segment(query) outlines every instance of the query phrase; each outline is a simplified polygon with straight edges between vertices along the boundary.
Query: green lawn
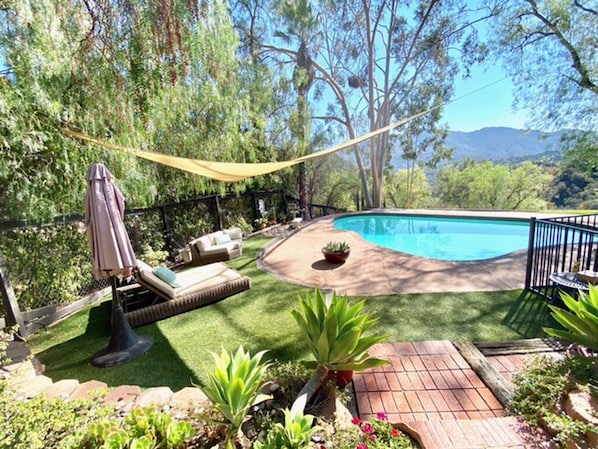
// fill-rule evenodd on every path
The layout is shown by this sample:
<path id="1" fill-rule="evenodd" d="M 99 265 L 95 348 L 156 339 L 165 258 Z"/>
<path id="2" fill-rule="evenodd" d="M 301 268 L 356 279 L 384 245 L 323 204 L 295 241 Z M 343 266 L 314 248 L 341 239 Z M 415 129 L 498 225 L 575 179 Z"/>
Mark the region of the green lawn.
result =
<path id="1" fill-rule="evenodd" d="M 67 378 L 75 378 L 81 381 L 96 379 L 112 385 L 133 384 L 143 387 L 167 385 L 175 391 L 190 384 L 202 384 L 206 378 L 205 373 L 212 369 L 211 351 L 218 352 L 223 348 L 231 351 L 242 345 L 253 353 L 263 349 L 269 350 L 269 356 L 284 361 L 308 358 L 299 329 L 289 313 L 296 305 L 298 295 L 308 293 L 311 289 L 282 282 L 257 269 L 256 259 L 258 251 L 269 240 L 264 238 L 253 238 L 245 240 L 243 256 L 228 263 L 252 278 L 252 289 L 206 307 L 135 329 L 136 334 L 150 335 L 156 340 L 150 351 L 136 360 L 120 366 L 108 368 L 92 367 L 89 362 L 93 354 L 108 344 L 110 301 L 89 308 L 46 330 L 39 331 L 30 338 L 31 351 L 46 365 L 46 374 L 55 381 Z M 389 341 L 408 341 L 445 339 L 455 341 L 495 341 L 543 336 L 540 328 L 548 319 L 545 301 L 523 295 L 519 290 L 510 292 L 418 294 L 372 297 L 367 299 L 366 309 L 380 317 L 377 330 L 389 336 Z"/>

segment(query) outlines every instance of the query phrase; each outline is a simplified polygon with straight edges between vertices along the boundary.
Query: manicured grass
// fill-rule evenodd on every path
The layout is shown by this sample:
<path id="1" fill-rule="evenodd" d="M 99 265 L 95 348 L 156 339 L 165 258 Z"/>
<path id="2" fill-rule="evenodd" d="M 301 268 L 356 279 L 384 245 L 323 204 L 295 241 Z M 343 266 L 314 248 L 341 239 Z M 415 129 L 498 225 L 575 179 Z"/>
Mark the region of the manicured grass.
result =
<path id="1" fill-rule="evenodd" d="M 89 362 L 94 353 L 108 344 L 110 300 L 89 308 L 47 330 L 39 331 L 30 338 L 31 351 L 46 365 L 46 374 L 55 381 L 67 378 L 75 378 L 81 381 L 96 379 L 112 385 L 133 384 L 143 387 L 167 385 L 175 391 L 191 384 L 202 384 L 213 365 L 210 351 L 219 353 L 223 348 L 232 352 L 242 345 L 253 353 L 265 349 L 269 350 L 269 356 L 283 361 L 309 359 L 300 331 L 289 312 L 297 305 L 297 295 L 309 293 L 311 289 L 282 282 L 259 270 L 256 263 L 258 250 L 269 240 L 264 238 L 251 238 L 244 241 L 244 255 L 228 263 L 252 279 L 251 290 L 199 309 L 136 329 L 138 335 L 150 335 L 156 340 L 149 352 L 133 361 L 116 367 L 106 368 L 94 368 Z M 545 301 L 532 297 L 528 298 L 518 291 L 513 292 L 420 294 L 373 297 L 367 298 L 366 310 L 380 317 L 376 330 L 389 336 L 389 341 L 439 340 L 494 341 L 542 336 L 541 326 L 548 320 Z"/>

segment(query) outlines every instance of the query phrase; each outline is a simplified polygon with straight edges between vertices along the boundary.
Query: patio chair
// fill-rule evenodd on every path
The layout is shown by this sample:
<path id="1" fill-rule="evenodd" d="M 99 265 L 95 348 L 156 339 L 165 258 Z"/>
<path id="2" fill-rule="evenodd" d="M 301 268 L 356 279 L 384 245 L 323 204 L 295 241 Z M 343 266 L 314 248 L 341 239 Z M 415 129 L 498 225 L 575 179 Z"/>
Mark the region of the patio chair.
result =
<path id="1" fill-rule="evenodd" d="M 169 282 L 158 276 L 157 271 L 143 262 L 138 260 L 138 266 L 136 270 L 135 277 L 140 287 L 151 295 L 141 294 L 138 289 L 129 287 L 119 290 L 125 311 L 125 315 L 131 326 L 136 327 L 162 319 L 213 303 L 251 288 L 251 279 L 222 263 L 216 263 L 195 267 L 176 273 Z"/>

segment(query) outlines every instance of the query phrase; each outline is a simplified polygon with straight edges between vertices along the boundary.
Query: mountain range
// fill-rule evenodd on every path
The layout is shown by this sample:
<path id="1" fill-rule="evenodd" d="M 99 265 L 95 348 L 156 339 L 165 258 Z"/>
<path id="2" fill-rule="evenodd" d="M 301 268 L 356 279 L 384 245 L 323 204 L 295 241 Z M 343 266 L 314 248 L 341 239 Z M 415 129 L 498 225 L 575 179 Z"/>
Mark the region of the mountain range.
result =
<path id="1" fill-rule="evenodd" d="M 559 144 L 564 131 L 546 132 L 530 130 L 524 130 L 505 127 L 490 127 L 471 132 L 449 131 L 446 141 L 446 146 L 453 149 L 453 157 L 452 162 L 459 162 L 469 158 L 479 161 L 488 160 L 499 163 L 516 163 L 528 160 L 541 160 L 545 159 L 556 160 L 560 159 Z M 406 166 L 405 161 L 397 154 L 393 154 L 392 159 L 393 167 L 402 168 Z"/>

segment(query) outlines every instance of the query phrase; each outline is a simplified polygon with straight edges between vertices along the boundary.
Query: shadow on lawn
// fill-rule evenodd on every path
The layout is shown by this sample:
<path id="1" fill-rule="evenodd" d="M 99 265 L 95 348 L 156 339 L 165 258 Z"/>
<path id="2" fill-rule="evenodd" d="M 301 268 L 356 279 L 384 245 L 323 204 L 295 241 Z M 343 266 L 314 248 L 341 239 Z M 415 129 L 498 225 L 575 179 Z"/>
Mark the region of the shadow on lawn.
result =
<path id="1" fill-rule="evenodd" d="M 536 294 L 528 291 L 523 291 L 520 295 L 503 320 L 502 323 L 518 332 L 523 338 L 537 338 L 548 337 L 541 328 L 545 326 L 554 327 L 558 325 L 551 315 L 547 300 Z"/>
<path id="2" fill-rule="evenodd" d="M 96 352 L 108 345 L 110 337 L 110 325 L 111 301 L 106 301 L 89 309 L 87 325 L 83 334 L 48 349 L 35 355 L 46 367 L 45 374 L 55 382 L 62 379 L 75 378 L 81 383 L 90 380 L 97 380 L 105 382 L 110 386 L 127 385 L 137 385 L 143 388 L 167 385 L 174 391 L 199 382 L 193 373 L 179 357 L 155 323 L 134 329 L 136 335 L 150 335 L 154 340 L 154 344 L 150 350 L 133 361 L 117 366 L 106 368 L 93 367 L 90 363 L 91 359 Z"/>

